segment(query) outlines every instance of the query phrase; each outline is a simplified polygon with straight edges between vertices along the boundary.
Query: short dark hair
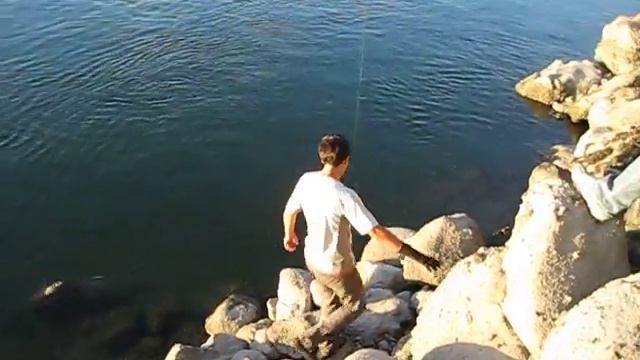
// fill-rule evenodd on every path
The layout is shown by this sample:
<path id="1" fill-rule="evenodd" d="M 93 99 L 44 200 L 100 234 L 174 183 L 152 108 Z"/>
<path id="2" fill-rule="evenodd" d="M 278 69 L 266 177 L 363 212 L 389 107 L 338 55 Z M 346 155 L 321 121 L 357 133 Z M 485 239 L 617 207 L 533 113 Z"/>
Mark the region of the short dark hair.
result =
<path id="1" fill-rule="evenodd" d="M 342 164 L 350 155 L 350 146 L 348 141 L 343 135 L 337 134 L 327 134 L 322 137 L 318 146 L 318 154 L 322 164 L 327 164 L 335 166 Z"/>

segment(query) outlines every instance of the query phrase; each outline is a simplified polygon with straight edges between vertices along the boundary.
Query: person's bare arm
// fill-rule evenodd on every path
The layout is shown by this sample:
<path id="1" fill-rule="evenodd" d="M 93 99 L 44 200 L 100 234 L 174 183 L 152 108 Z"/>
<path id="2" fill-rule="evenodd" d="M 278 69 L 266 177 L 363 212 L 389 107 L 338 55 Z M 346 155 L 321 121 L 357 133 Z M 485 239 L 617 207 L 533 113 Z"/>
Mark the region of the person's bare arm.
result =
<path id="1" fill-rule="evenodd" d="M 298 238 L 295 232 L 297 217 L 300 212 L 298 209 L 297 211 L 289 212 L 285 211 L 283 214 L 284 238 L 283 241 L 284 246 L 287 251 L 294 252 L 299 242 Z"/>
<path id="2" fill-rule="evenodd" d="M 372 240 L 380 242 L 391 251 L 398 252 L 403 256 L 408 257 L 416 261 L 433 270 L 437 269 L 440 265 L 439 261 L 431 257 L 421 253 L 409 245 L 403 242 L 396 236 L 386 228 L 377 224 L 369 233 Z"/>
<path id="3" fill-rule="evenodd" d="M 391 251 L 395 252 L 399 252 L 403 244 L 401 240 L 386 228 L 380 225 L 376 225 L 369 233 L 369 235 L 373 241 L 378 241 Z"/>

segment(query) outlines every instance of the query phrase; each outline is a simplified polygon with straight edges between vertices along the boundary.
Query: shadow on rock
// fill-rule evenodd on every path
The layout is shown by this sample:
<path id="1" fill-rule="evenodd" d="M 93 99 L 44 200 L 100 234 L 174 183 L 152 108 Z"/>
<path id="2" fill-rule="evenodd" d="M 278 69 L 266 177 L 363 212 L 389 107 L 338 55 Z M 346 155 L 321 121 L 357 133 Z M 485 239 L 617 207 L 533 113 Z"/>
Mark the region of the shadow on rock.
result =
<path id="1" fill-rule="evenodd" d="M 635 273 L 640 271 L 640 230 L 631 231 L 627 232 L 628 242 L 628 249 L 629 261 L 631 268 L 631 272 Z"/>
<path id="2" fill-rule="evenodd" d="M 493 348 L 471 343 L 453 343 L 455 344 L 450 344 L 439 347 L 433 350 L 424 356 L 422 360 L 454 360 L 463 359 L 486 360 L 517 360 Z"/>

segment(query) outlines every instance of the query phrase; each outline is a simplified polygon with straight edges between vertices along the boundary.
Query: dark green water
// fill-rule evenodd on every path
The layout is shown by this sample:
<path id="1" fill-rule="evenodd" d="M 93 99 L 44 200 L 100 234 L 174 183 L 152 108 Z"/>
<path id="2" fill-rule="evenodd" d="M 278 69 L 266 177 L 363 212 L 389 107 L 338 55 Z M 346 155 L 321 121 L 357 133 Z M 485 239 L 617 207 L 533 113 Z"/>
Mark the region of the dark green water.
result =
<path id="1" fill-rule="evenodd" d="M 542 0 L 422 1 L 160 1 L 5 0 L 0 2 L 0 252 L 1 343 L 19 358 L 36 358 L 19 351 L 29 344 L 42 344 L 29 309 L 29 297 L 45 280 L 102 277 L 112 286 L 153 289 L 154 297 L 174 297 L 178 303 L 208 307 L 230 288 L 244 285 L 259 294 L 274 293 L 277 273 L 284 265 L 302 265 L 301 255 L 290 256 L 282 252 L 280 214 L 291 186 L 302 171 L 316 167 L 315 143 L 322 132 L 342 132 L 351 137 L 355 151 L 348 183 L 356 188 L 382 223 L 417 228 L 432 217 L 461 210 L 470 213 L 487 233 L 512 221 L 530 169 L 553 143 L 570 142 L 578 130 L 548 117 L 535 115 L 530 106 L 516 96 L 512 88 L 519 78 L 557 58 L 591 58 L 602 27 L 618 14 L 640 12 L 640 4 L 636 0 L 547 2 Z M 359 122 L 354 118 L 364 35 L 364 61 Z"/>

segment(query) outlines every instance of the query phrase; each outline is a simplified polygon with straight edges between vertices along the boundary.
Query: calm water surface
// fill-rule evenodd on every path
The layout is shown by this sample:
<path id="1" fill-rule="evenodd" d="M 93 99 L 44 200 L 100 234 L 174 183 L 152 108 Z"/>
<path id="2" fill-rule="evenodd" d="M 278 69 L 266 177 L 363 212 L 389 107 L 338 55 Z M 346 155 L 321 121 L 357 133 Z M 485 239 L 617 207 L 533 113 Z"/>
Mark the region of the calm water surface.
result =
<path id="1" fill-rule="evenodd" d="M 355 152 L 348 183 L 357 189 L 382 223 L 416 228 L 440 214 L 464 211 L 475 217 L 486 233 L 512 221 L 530 169 L 552 144 L 572 141 L 577 130 L 543 115 L 539 116 L 512 91 L 517 79 L 555 59 L 591 57 L 603 25 L 618 14 L 640 12 L 640 4 L 636 0 L 551 2 L 539 0 L 323 1 L 247 0 L 243 1 L 47 0 L 0 0 L 0 279 L 1 344 L 20 359 L 55 353 L 48 358 L 84 358 L 67 354 L 55 338 L 42 339 L 29 309 L 29 296 L 47 280 L 100 277 L 117 287 L 143 287 L 182 303 L 208 307 L 229 289 L 244 285 L 259 294 L 274 292 L 278 269 L 286 265 L 302 265 L 300 253 L 292 257 L 281 250 L 280 212 L 297 175 L 316 166 L 315 143 L 322 132 L 342 132 L 351 137 Z M 365 49 L 361 83 L 358 90 L 361 49 Z M 356 93 L 361 96 L 359 121 L 355 118 Z M 26 351 L 27 344 L 42 344 L 42 349 Z"/>

